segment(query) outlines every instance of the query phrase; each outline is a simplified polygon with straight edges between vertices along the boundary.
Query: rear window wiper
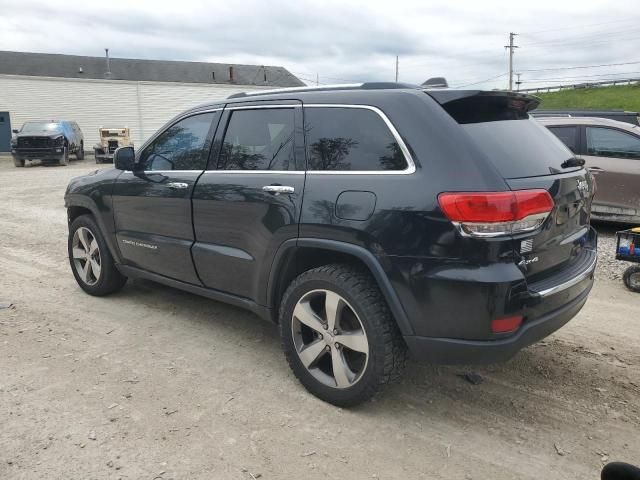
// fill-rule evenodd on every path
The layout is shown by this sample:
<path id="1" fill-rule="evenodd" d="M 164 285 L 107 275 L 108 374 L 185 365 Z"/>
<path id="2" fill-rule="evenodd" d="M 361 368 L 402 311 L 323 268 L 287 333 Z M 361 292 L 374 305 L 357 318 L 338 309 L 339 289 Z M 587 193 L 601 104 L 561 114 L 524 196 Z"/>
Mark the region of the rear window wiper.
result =
<path id="1" fill-rule="evenodd" d="M 581 158 L 577 157 L 572 157 L 563 162 L 561 165 L 562 168 L 571 168 L 580 167 L 584 166 L 585 162 L 585 160 Z"/>

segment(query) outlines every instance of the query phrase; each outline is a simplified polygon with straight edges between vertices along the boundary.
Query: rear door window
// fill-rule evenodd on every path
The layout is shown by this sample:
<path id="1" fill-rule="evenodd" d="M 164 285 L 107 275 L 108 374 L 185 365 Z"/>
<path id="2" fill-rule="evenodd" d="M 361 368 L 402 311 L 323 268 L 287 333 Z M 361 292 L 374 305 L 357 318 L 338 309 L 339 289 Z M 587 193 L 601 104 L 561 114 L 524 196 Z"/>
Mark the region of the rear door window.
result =
<path id="1" fill-rule="evenodd" d="M 381 116 L 373 110 L 362 108 L 320 107 L 305 107 L 304 119 L 307 147 L 308 171 L 366 171 L 405 170 L 408 165 L 397 141 Z"/>
<path id="2" fill-rule="evenodd" d="M 625 158 L 632 158 L 636 159 L 640 158 L 640 138 L 628 133 L 610 128 L 592 127 L 586 127 L 587 151 L 588 155 L 608 157 Z"/>
<path id="3" fill-rule="evenodd" d="M 576 170 L 581 167 L 567 168 L 562 168 L 563 163 L 574 156 L 567 146 L 546 128 L 531 118 L 518 120 L 504 120 L 462 124 L 463 130 L 468 134 L 476 148 L 491 161 L 504 178 L 520 178 L 547 175 Z"/>
<path id="4" fill-rule="evenodd" d="M 577 150 L 577 134 L 578 130 L 576 126 L 554 126 L 547 128 L 566 145 L 574 154 Z"/>

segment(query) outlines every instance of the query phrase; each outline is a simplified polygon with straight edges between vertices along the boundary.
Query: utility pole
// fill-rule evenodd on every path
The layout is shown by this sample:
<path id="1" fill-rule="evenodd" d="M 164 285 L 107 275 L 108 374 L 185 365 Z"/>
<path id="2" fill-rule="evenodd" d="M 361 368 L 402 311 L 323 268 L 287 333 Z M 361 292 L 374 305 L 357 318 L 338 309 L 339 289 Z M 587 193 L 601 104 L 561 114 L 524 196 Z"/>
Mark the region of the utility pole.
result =
<path id="1" fill-rule="evenodd" d="M 319 86 L 319 73 L 316 73 L 316 86 Z"/>
<path id="2" fill-rule="evenodd" d="M 395 80 L 396 84 L 398 82 L 399 72 L 399 58 L 400 57 L 396 56 L 395 71 Z"/>
<path id="3" fill-rule="evenodd" d="M 516 83 L 515 81 L 517 87 L 516 88 L 518 92 L 520 90 L 520 86 L 522 82 L 520 80 L 521 73 L 516 73 L 517 79 Z"/>
<path id="4" fill-rule="evenodd" d="M 106 66 L 107 72 L 106 70 L 105 77 L 107 78 L 111 78 L 110 61 L 109 53 L 109 49 L 107 48 L 105 48 L 106 58 Z"/>
<path id="5" fill-rule="evenodd" d="M 512 32 L 509 35 L 509 45 L 504 47 L 509 50 L 509 91 L 513 91 L 513 56 L 515 48 L 519 47 L 514 45 L 514 39 L 517 34 Z"/>

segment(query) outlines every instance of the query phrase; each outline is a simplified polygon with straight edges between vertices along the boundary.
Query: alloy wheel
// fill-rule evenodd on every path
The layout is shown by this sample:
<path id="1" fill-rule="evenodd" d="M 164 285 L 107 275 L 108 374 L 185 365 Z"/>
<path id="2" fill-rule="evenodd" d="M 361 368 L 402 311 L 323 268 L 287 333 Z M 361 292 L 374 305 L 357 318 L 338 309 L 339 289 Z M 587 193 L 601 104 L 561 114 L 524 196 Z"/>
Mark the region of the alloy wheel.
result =
<path id="1" fill-rule="evenodd" d="M 369 355 L 369 343 L 362 323 L 352 306 L 341 296 L 333 291 L 320 289 L 310 291 L 299 299 L 293 311 L 292 332 L 296 351 L 301 362 L 310 374 L 326 386 L 343 389 L 355 385 L 361 378 L 367 367 Z"/>
<path id="2" fill-rule="evenodd" d="M 85 227 L 79 227 L 74 234 L 72 242 L 72 250 L 73 262 L 76 272 L 85 284 L 90 285 L 94 285 L 99 281 L 101 272 L 101 260 L 100 251 L 97 240 L 91 231 Z"/>

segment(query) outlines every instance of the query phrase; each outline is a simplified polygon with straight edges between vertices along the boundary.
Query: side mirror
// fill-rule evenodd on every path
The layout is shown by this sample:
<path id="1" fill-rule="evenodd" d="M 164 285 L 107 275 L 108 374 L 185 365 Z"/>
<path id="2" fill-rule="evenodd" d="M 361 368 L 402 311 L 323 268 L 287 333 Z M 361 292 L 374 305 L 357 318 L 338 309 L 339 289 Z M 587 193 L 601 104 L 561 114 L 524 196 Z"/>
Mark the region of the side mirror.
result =
<path id="1" fill-rule="evenodd" d="M 133 147 L 125 146 L 127 147 L 121 147 L 115 150 L 114 155 L 114 168 L 121 170 L 127 170 L 132 171 L 134 167 L 135 153 Z"/>
<path id="2" fill-rule="evenodd" d="M 12 129 L 12 133 L 14 134 L 18 134 L 19 132 L 19 130 L 17 129 Z"/>

